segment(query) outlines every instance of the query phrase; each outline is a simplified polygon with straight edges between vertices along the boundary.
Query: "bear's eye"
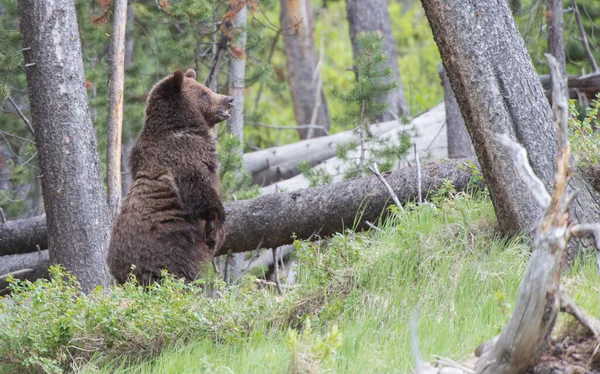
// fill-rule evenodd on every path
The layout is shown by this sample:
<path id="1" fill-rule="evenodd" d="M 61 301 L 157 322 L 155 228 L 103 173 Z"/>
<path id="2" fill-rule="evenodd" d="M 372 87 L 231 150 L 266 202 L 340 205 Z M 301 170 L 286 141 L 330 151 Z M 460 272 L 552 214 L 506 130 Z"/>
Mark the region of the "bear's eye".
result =
<path id="1" fill-rule="evenodd" d="M 201 96 L 204 100 L 208 101 L 208 94 L 206 92 L 202 92 Z"/>

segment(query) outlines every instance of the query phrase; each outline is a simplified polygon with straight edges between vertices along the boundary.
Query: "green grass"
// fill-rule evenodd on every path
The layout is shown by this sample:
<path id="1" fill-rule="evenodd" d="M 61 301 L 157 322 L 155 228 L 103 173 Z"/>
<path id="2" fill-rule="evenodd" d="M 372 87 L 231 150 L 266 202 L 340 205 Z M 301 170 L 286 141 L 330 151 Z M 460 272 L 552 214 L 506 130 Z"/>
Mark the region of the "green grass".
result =
<path id="1" fill-rule="evenodd" d="M 494 232 L 495 220 L 491 203 L 486 196 L 461 195 L 444 203 L 435 210 L 425 207 L 416 208 L 385 222 L 382 233 L 338 235 L 326 245 L 298 244 L 300 287 L 288 290 L 283 297 L 272 296 L 279 304 L 272 316 L 256 316 L 255 326 L 237 340 L 219 343 L 209 338 L 200 338 L 182 346 L 171 346 L 154 359 L 127 366 L 122 358 L 100 368 L 99 372 L 114 373 L 286 373 L 293 369 L 308 372 L 372 373 L 409 372 L 414 362 L 409 340 L 409 321 L 417 306 L 419 311 L 418 330 L 421 354 L 427 359 L 436 354 L 459 360 L 469 355 L 477 345 L 499 333 L 510 316 L 528 257 L 528 247 L 519 239 L 507 240 L 499 238 Z M 600 311 L 600 293 L 593 260 L 584 265 L 577 264 L 563 279 L 564 287 L 575 302 L 597 316 Z M 305 327 L 308 315 L 311 327 L 298 337 L 288 331 L 288 326 Z M 337 345 L 336 338 L 341 338 L 341 345 Z"/>

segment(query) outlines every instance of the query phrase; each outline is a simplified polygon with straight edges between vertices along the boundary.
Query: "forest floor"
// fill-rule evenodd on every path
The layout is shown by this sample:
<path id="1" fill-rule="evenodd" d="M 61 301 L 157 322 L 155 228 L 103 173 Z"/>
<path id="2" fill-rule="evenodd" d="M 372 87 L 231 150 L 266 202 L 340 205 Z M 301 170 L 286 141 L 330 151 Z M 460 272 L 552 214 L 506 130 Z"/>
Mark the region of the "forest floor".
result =
<path id="1" fill-rule="evenodd" d="M 359 234 L 350 231 L 319 244 L 297 243 L 298 279 L 294 286 L 284 288 L 284 296 L 278 296 L 272 289 L 263 291 L 274 305 L 267 316 L 258 314 L 248 324 L 246 332 L 235 339 L 217 341 L 212 337 L 198 337 L 181 344 L 170 345 L 154 358 L 132 363 L 121 356 L 109 362 L 93 360 L 81 371 L 111 373 L 297 373 L 301 372 L 370 373 L 410 372 L 415 362 L 411 341 L 411 326 L 416 324 L 421 356 L 430 362 L 435 354 L 458 361 L 469 358 L 479 344 L 498 334 L 509 318 L 527 262 L 529 247 L 519 238 L 507 240 L 497 236 L 492 204 L 485 192 L 474 195 L 460 194 L 448 198 L 432 198 L 437 208 L 412 206 L 404 213 L 399 212 L 380 226 L 382 230 Z M 600 286 L 592 257 L 574 265 L 563 277 L 563 288 L 576 304 L 595 316 L 600 315 Z"/>

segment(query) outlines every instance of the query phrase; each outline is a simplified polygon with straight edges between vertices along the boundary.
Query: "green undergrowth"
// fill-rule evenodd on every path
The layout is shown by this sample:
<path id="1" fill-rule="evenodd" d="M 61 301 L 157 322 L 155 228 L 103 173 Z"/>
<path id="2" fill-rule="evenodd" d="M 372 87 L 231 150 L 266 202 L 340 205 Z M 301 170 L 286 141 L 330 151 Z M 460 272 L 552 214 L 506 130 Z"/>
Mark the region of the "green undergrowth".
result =
<path id="1" fill-rule="evenodd" d="M 469 355 L 477 345 L 499 333 L 509 318 L 528 257 L 528 246 L 520 239 L 502 239 L 495 232 L 495 221 L 492 205 L 484 192 L 475 196 L 459 193 L 448 199 L 434 199 L 436 206 L 409 206 L 406 212 L 396 212 L 379 227 L 384 230 L 358 234 L 349 230 L 321 243 L 297 242 L 296 283 L 284 288 L 284 296 L 279 296 L 270 288 L 259 287 L 250 275 L 240 284 L 227 288 L 215 278 L 205 279 L 204 292 L 170 279 L 146 292 L 132 284 L 106 292 L 99 290 L 85 297 L 75 294 L 69 285 L 72 279 L 59 270 L 52 282 L 21 283 L 18 294 L 5 303 L 0 320 L 0 355 L 6 372 L 67 371 L 113 373 L 267 373 L 333 372 L 346 373 L 409 372 L 414 362 L 410 344 L 410 319 L 418 311 L 417 329 L 421 354 L 427 359 L 436 354 L 459 360 Z M 594 263 L 591 259 L 584 264 L 577 263 L 563 278 L 564 287 L 577 304 L 596 315 L 600 314 L 600 295 Z M 208 289 L 213 297 L 204 296 Z"/>

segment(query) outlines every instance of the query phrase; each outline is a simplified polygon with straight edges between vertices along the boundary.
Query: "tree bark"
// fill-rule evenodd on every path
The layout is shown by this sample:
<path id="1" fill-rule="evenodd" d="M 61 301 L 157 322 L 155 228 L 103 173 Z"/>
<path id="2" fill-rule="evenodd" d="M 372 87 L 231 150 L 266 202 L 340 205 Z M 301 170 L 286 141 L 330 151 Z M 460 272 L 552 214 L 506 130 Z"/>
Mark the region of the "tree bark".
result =
<path id="1" fill-rule="evenodd" d="M 133 62 L 133 58 L 135 42 L 134 37 L 134 13 L 132 5 L 135 0 L 129 0 L 127 8 L 126 32 L 125 41 L 125 48 L 124 69 L 126 70 L 130 68 Z"/>
<path id="2" fill-rule="evenodd" d="M 107 134 L 107 187 L 109 212 L 111 216 L 111 220 L 117 216 L 120 210 L 121 196 L 121 144 L 123 113 L 124 83 L 125 51 L 126 28 L 127 14 L 127 0 L 115 0 L 114 3 L 113 27 L 111 39 L 111 53 L 110 68 L 109 91 L 109 104 Z"/>
<path id="3" fill-rule="evenodd" d="M 566 66 L 566 62 L 564 40 L 563 15 L 562 7 L 562 0 L 545 0 L 547 10 L 546 13 L 546 19 L 548 38 L 548 53 L 555 57 L 558 62 L 561 75 L 561 77 L 567 77 Z M 563 89 L 565 89 L 565 95 L 568 86 L 564 85 Z"/>
<path id="4" fill-rule="evenodd" d="M 375 222 L 385 213 L 384 208 L 393 203 L 385 188 L 375 176 L 369 176 L 352 180 L 319 187 L 268 195 L 250 200 L 225 203 L 227 240 L 219 255 L 254 250 L 263 236 L 262 247 L 267 248 L 293 243 L 292 233 L 299 239 L 308 239 L 314 231 L 323 237 L 347 228 L 366 229 L 365 220 Z M 35 244 L 45 249 L 45 217 L 41 216 L 31 219 L 10 221 L 0 226 L 0 255 L 31 252 L 36 250 Z M 464 191 L 469 185 L 471 178 L 470 168 L 465 166 L 471 161 L 459 160 L 443 161 L 422 166 L 422 180 L 423 190 L 429 194 L 435 193 L 445 180 L 450 180 L 458 191 Z M 413 167 L 405 167 L 388 175 L 386 179 L 396 193 L 401 202 L 414 201 L 417 195 L 417 170 Z M 363 214 L 357 221 L 358 213 Z M 39 238 L 35 242 L 32 238 Z"/>
<path id="5" fill-rule="evenodd" d="M 42 187 L 48 225 L 48 243 L 51 264 L 60 264 L 77 276 L 83 290 L 88 292 L 98 285 L 107 286 L 110 280 L 105 260 L 110 230 L 109 217 L 100 168 L 97 146 L 88 106 L 81 52 L 81 47 L 74 5 L 72 1 L 19 0 L 20 25 L 30 105 L 42 178 Z"/>
<path id="6" fill-rule="evenodd" d="M 355 38 L 358 33 L 362 31 L 370 32 L 373 31 L 379 31 L 383 34 L 384 42 L 384 50 L 387 55 L 387 64 L 392 73 L 392 78 L 398 85 L 396 89 L 377 99 L 381 102 L 387 102 L 388 108 L 392 113 L 386 112 L 379 116 L 377 120 L 384 121 L 395 120 L 395 116 L 410 115 L 409 107 L 407 102 L 402 83 L 398 64 L 396 42 L 393 36 L 392 32 L 390 16 L 388 10 L 387 0 L 375 0 L 371 1 L 357 0 L 346 0 L 347 14 L 354 58 L 360 54 L 360 50 Z"/>
<path id="7" fill-rule="evenodd" d="M 506 1 L 472 2 L 465 0 L 454 1 L 444 0 L 421 0 L 430 24 L 444 64 L 480 163 L 491 197 L 501 231 L 508 234 L 531 233 L 542 212 L 528 188 L 517 176 L 515 163 L 507 155 L 506 150 L 491 139 L 491 134 L 498 133 L 507 134 L 524 146 L 527 151 L 531 167 L 547 189 L 551 187 L 556 149 L 555 130 L 552 124 L 550 108 Z M 572 186 L 580 185 L 574 207 L 573 218 L 585 222 L 593 221 L 598 211 L 598 195 L 578 177 L 572 179 Z"/>
<path id="8" fill-rule="evenodd" d="M 20 272 L 17 278 L 22 279 L 26 279 L 32 282 L 39 278 L 44 278 L 48 276 L 49 258 L 48 250 L 44 250 L 44 251 L 0 257 L 0 296 L 4 293 L 1 291 L 8 286 L 3 276 L 10 273 L 16 272 Z"/>
<path id="9" fill-rule="evenodd" d="M 310 0 L 281 0 L 281 25 L 285 51 L 288 76 L 288 82 L 290 86 L 294 110 L 295 118 L 298 125 L 305 125 L 310 124 L 315 104 L 315 99 L 318 94 L 318 85 L 314 77 L 317 61 L 313 37 L 313 31 L 312 12 Z M 329 115 L 324 93 L 321 89 L 320 96 L 321 100 L 317 115 L 315 124 L 329 130 L 330 126 Z M 297 129 L 301 139 L 306 139 L 310 129 Z M 313 137 L 323 136 L 326 132 L 312 131 Z"/>
<path id="10" fill-rule="evenodd" d="M 452 158 L 475 157 L 475 151 L 471 142 L 471 137 L 465 126 L 465 122 L 455 97 L 446 72 L 442 66 L 439 66 L 440 79 L 444 88 L 444 105 L 446 109 L 446 135 L 448 139 L 448 157 Z"/>
<path id="11" fill-rule="evenodd" d="M 228 121 L 229 130 L 232 134 L 240 139 L 240 144 L 243 144 L 244 108 L 245 69 L 246 63 L 245 49 L 246 43 L 246 37 L 247 7 L 243 6 L 237 13 L 233 20 L 231 30 L 234 34 L 231 39 L 232 47 L 235 51 L 230 57 L 229 82 L 229 95 L 233 97 L 235 105 L 231 108 L 230 112 L 231 116 Z M 241 153 L 244 148 L 240 148 Z"/>

